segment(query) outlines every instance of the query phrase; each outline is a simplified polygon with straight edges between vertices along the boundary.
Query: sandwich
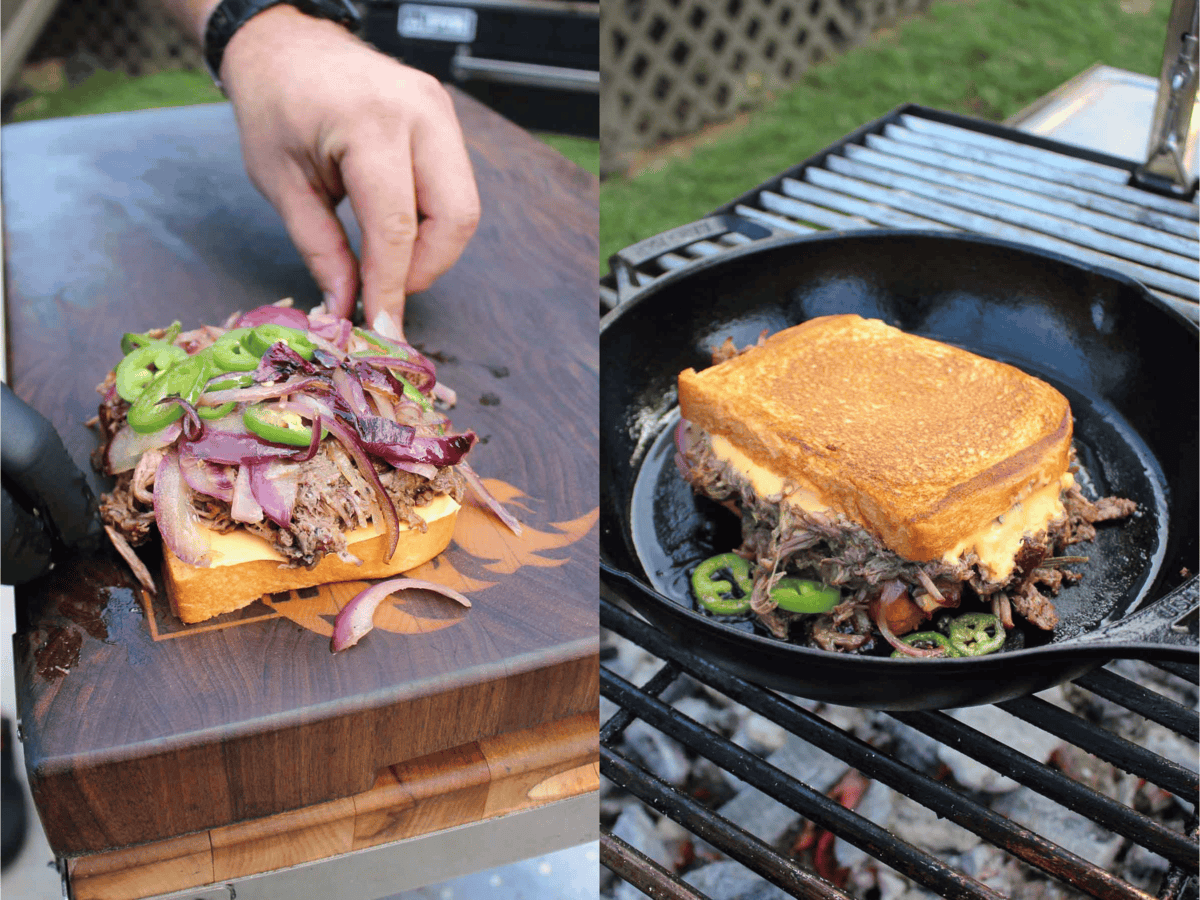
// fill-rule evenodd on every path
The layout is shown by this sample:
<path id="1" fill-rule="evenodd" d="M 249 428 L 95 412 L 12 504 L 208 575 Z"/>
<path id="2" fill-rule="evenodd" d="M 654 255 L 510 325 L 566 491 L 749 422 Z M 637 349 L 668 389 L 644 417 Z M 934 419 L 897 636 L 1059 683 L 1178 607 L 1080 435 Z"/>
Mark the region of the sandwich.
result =
<path id="1" fill-rule="evenodd" d="M 1081 577 L 1062 566 L 1084 558 L 1061 555 L 1068 545 L 1095 537 L 1094 522 L 1132 515 L 1137 505 L 1120 497 L 1089 501 L 1080 491 L 1072 442 L 1073 419 L 1067 399 L 1053 387 L 1017 368 L 856 315 L 835 315 L 808 320 L 739 351 L 730 341 L 715 351 L 713 366 L 679 374 L 678 464 L 696 492 L 737 509 L 742 519 L 742 542 L 735 555 L 748 564 L 748 608 L 772 635 L 835 651 L 866 652 L 880 647 L 907 656 L 943 656 L 947 644 L 932 640 L 935 622 L 948 610 L 984 610 L 1006 633 L 1018 615 L 1038 629 L 1052 630 L 1058 621 L 1052 600 L 1062 585 Z M 816 614 L 781 600 L 791 579 L 817 581 L 832 599 Z M 927 644 L 902 637 L 909 634 L 930 635 Z"/>
<path id="2" fill-rule="evenodd" d="M 93 459 L 95 466 L 114 479 L 113 489 L 101 497 L 101 515 L 111 540 L 152 593 L 156 584 L 134 549 L 160 534 L 163 546 L 163 579 L 173 613 L 185 623 L 196 623 L 245 607 L 264 595 L 338 581 L 394 577 L 435 557 L 448 546 L 465 492 L 472 490 L 515 531 L 520 526 L 491 496 L 465 459 L 476 439 L 472 431 L 454 432 L 443 407 L 453 404 L 453 392 L 437 381 L 434 364 L 410 344 L 316 310 L 309 316 L 284 302 L 231 317 L 225 324 L 182 331 L 179 323 L 122 338 L 124 357 L 97 388 L 103 398 L 96 420 L 102 439 Z"/>

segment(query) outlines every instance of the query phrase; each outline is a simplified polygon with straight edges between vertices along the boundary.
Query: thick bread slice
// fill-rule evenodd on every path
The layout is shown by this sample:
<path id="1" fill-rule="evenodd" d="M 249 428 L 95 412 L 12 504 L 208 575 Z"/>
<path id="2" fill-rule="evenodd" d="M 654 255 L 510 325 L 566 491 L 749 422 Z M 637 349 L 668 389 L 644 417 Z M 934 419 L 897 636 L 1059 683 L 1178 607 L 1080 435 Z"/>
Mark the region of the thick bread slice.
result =
<path id="1" fill-rule="evenodd" d="M 929 561 L 945 555 L 963 537 L 1009 511 L 1023 496 L 1060 478 L 1067 471 L 1073 424 L 1068 401 L 1051 386 L 1010 366 L 855 315 L 816 318 L 771 336 L 762 345 L 703 371 L 686 370 L 678 376 L 681 416 L 709 433 L 723 436 L 757 464 L 774 471 L 793 486 L 812 491 L 828 506 L 863 525 L 889 548 L 911 561 Z"/>
<path id="2" fill-rule="evenodd" d="M 396 552 L 390 561 L 383 561 L 386 536 L 377 528 L 360 529 L 347 535 L 349 551 L 363 560 L 361 567 L 328 554 L 313 568 L 285 566 L 283 557 L 261 538 L 242 531 L 212 535 L 212 567 L 196 567 L 183 562 L 164 544 L 164 579 L 172 610 L 184 623 L 192 624 L 247 606 L 263 595 L 341 581 L 393 577 L 416 567 L 440 554 L 450 544 L 460 506 L 453 498 L 443 494 L 416 511 L 428 522 L 425 532 L 402 525 Z"/>

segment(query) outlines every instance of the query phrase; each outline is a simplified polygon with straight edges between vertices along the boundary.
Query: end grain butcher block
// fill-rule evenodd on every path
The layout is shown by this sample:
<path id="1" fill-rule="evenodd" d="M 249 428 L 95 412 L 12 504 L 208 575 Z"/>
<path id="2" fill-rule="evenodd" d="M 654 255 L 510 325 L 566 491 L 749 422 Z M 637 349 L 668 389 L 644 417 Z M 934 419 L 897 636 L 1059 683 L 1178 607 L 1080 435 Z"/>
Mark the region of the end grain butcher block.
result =
<path id="1" fill-rule="evenodd" d="M 469 611 L 425 593 L 381 606 L 376 629 L 350 650 L 334 655 L 329 646 L 333 615 L 363 584 L 348 583 L 264 598 L 241 611 L 190 628 L 173 619 L 162 598 L 143 594 L 116 554 L 63 560 L 49 577 L 18 591 L 17 679 L 27 766 L 40 817 L 55 853 L 70 856 L 155 841 L 361 794 L 387 766 L 484 739 L 595 711 L 598 702 L 597 551 L 597 181 L 480 105 L 459 95 L 455 100 L 476 170 L 483 207 L 483 222 L 461 261 L 431 289 L 408 300 L 407 337 L 438 362 L 438 378 L 458 392 L 453 422 L 480 435 L 470 462 L 526 527 L 517 538 L 478 506 L 464 506 L 449 550 L 417 574 L 458 587 L 474 601 Z M 231 110 L 223 105 L 8 125 L 3 145 L 10 384 L 56 425 L 76 463 L 85 468 L 97 440 L 84 424 L 98 404 L 94 387 L 118 358 L 120 334 L 181 321 L 186 329 L 290 295 L 306 310 L 320 297 L 276 216 L 245 179 Z M 157 547 L 142 554 L 157 572 Z"/>

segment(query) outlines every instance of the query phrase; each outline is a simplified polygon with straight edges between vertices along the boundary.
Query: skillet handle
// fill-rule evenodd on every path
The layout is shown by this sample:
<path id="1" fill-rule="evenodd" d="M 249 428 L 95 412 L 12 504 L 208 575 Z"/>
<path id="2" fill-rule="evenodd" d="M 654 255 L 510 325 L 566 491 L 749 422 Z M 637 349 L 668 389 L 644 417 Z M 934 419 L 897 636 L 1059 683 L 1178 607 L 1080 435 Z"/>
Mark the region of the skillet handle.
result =
<path id="1" fill-rule="evenodd" d="M 1200 639 L 1197 632 L 1197 611 L 1200 606 L 1200 583 L 1194 575 L 1191 579 L 1156 601 L 1137 612 L 1059 645 L 1088 646 L 1113 644 L 1124 645 L 1154 644 L 1184 648 L 1200 648 Z"/>
<path id="2" fill-rule="evenodd" d="M 735 241 L 749 243 L 786 233 L 768 225 L 733 214 L 721 214 L 707 217 L 663 232 L 619 250 L 609 258 L 609 265 L 615 279 L 618 306 L 625 303 L 658 277 L 638 270 L 654 260 L 660 268 L 674 270 L 689 268 L 714 254 L 711 242 L 730 234 L 741 235 Z M 698 243 L 697 253 L 689 258 L 672 255 L 677 251 Z"/>

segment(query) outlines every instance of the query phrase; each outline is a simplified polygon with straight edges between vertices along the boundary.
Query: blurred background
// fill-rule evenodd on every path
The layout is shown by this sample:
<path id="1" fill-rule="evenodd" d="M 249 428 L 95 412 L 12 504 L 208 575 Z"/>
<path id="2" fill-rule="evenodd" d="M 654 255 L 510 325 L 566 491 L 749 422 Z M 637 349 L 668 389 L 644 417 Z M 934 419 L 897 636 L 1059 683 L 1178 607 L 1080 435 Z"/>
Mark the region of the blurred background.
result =
<path id="1" fill-rule="evenodd" d="M 359 35 L 383 51 L 455 85 L 534 133 L 585 169 L 598 173 L 598 54 L 599 0 L 423 0 L 419 5 L 392 0 L 356 0 L 364 22 Z M 201 56 L 154 0 L 2 0 L 3 122 L 223 101 L 204 68 Z"/>
<path id="2" fill-rule="evenodd" d="M 601 260 L 641 239 L 701 217 L 905 102 L 911 102 L 1003 123 L 1062 84 L 1099 64 L 1158 79 L 1172 0 L 727 0 L 685 3 L 680 0 L 604 1 L 601 13 Z"/>

